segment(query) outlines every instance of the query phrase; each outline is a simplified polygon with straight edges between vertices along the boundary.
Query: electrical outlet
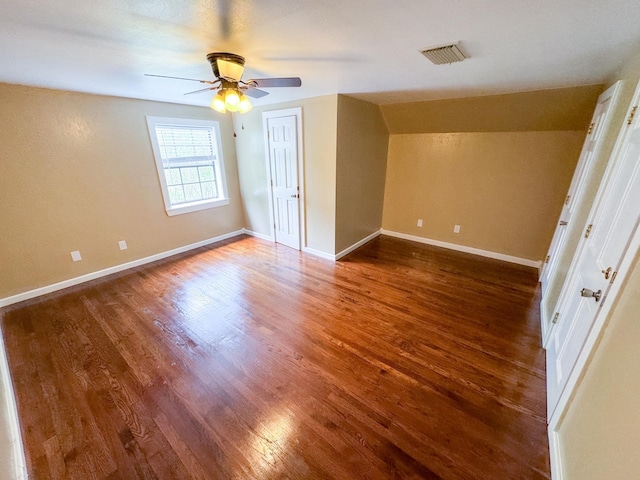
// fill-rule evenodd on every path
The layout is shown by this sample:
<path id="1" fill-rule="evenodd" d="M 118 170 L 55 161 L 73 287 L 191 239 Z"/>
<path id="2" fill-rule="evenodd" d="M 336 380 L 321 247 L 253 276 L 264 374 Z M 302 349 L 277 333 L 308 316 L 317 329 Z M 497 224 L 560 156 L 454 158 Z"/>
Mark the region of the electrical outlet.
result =
<path id="1" fill-rule="evenodd" d="M 454 233 L 458 234 L 459 232 L 460 234 L 460 225 L 454 225 Z"/>
<path id="2" fill-rule="evenodd" d="M 423 225 L 423 221 L 422 219 L 418 219 L 417 221 L 417 225 L 418 227 L 422 227 Z"/>
<path id="3" fill-rule="evenodd" d="M 122 240 L 118 242 L 119 249 L 122 250 L 126 250 L 128 248 L 127 244 L 125 240 Z"/>
<path id="4" fill-rule="evenodd" d="M 73 261 L 76 262 L 82 260 L 82 259 L 81 255 L 79 251 L 71 251 L 70 254 Z"/>

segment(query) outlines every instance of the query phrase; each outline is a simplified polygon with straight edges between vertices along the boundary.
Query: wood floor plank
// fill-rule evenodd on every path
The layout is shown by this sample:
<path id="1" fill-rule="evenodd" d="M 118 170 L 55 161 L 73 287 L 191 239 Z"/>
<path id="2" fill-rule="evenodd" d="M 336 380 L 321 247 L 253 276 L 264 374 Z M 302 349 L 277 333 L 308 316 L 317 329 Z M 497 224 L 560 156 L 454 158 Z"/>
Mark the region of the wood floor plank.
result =
<path id="1" fill-rule="evenodd" d="M 546 424 L 544 352 L 540 348 L 537 278 L 534 269 L 382 236 L 335 263 L 254 238 L 240 237 L 0 310 L 6 347 L 15 390 L 29 472 L 35 478 L 352 479 L 549 479 Z"/>

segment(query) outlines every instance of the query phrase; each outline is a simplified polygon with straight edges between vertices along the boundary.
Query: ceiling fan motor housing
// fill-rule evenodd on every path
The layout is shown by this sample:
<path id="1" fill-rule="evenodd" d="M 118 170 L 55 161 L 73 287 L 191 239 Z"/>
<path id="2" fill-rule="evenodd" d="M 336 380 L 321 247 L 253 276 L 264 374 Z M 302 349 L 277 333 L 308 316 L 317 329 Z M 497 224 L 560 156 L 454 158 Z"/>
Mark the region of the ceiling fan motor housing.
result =
<path id="1" fill-rule="evenodd" d="M 223 78 L 230 81 L 239 81 L 243 71 L 245 62 L 244 57 L 236 54 L 225 52 L 214 52 L 207 55 L 207 59 L 211 65 L 214 75 L 218 78 Z"/>

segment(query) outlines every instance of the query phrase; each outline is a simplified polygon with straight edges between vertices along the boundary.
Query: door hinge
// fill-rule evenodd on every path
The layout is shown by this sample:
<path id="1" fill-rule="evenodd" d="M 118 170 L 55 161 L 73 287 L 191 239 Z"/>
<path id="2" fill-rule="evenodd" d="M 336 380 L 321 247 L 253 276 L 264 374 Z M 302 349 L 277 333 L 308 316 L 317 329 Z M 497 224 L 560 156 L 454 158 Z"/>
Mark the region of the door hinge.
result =
<path id="1" fill-rule="evenodd" d="M 571 195 L 567 195 L 566 199 L 565 200 L 565 205 L 568 205 L 571 197 Z"/>
<path id="2" fill-rule="evenodd" d="M 559 312 L 555 312 L 555 314 L 552 320 L 552 324 L 556 324 L 558 320 L 559 316 Z"/>
<path id="3" fill-rule="evenodd" d="M 627 125 L 631 125 L 637 109 L 638 107 L 639 106 L 634 106 L 631 110 L 631 111 L 627 120 Z"/>
<path id="4" fill-rule="evenodd" d="M 587 135 L 590 135 L 592 132 L 595 125 L 595 123 L 591 123 L 588 130 Z"/>
<path id="5" fill-rule="evenodd" d="M 584 238 L 588 238 L 590 234 L 593 227 L 593 224 L 589 224 L 585 232 Z"/>
<path id="6" fill-rule="evenodd" d="M 547 255 L 546 259 L 545 260 L 545 264 L 548 264 L 550 259 L 550 255 Z"/>

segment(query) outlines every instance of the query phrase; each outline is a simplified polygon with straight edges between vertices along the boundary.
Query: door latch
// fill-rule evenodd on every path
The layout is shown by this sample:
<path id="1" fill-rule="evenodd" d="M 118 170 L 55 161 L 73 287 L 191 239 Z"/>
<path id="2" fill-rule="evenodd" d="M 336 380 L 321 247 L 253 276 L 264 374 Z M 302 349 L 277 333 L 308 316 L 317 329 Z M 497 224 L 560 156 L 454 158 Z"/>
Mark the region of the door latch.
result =
<path id="1" fill-rule="evenodd" d="M 602 290 L 599 289 L 597 292 L 595 292 L 589 289 L 585 288 L 583 288 L 580 293 L 582 297 L 590 298 L 594 298 L 596 302 L 600 301 L 602 294 Z"/>

